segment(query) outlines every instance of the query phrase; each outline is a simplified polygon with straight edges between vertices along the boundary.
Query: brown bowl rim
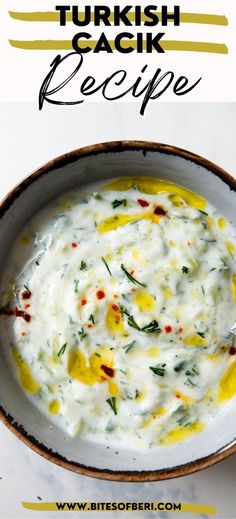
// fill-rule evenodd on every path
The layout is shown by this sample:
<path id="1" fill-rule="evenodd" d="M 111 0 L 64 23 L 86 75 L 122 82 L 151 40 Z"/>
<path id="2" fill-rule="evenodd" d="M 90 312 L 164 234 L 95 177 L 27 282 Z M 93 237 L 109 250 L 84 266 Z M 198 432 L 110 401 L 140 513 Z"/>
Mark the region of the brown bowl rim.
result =
<path id="1" fill-rule="evenodd" d="M 14 418 L 4 410 L 0 403 L 0 419 L 19 439 L 34 451 L 48 460 L 59 466 L 79 474 L 105 480 L 127 482 L 147 482 L 163 480 L 180 477 L 186 475 L 191 474 L 211 466 L 224 459 L 236 452 L 236 438 L 231 442 L 214 453 L 191 462 L 166 469 L 139 471 L 101 469 L 83 465 L 72 460 L 68 460 L 39 442 L 36 438 L 28 434 L 22 426 L 15 422 Z M 128 140 L 121 141 L 110 141 L 96 144 L 76 149 L 59 156 L 51 160 L 25 178 L 10 191 L 0 203 L 0 219 L 13 203 L 27 187 L 41 177 L 53 170 L 59 169 L 84 157 L 96 155 L 104 153 L 116 153 L 124 151 L 142 151 L 145 156 L 149 152 L 157 152 L 182 158 L 193 162 L 197 165 L 206 169 L 224 181 L 232 190 L 236 191 L 236 179 L 223 169 L 207 159 L 199 155 L 181 148 L 170 145 L 150 141 Z"/>

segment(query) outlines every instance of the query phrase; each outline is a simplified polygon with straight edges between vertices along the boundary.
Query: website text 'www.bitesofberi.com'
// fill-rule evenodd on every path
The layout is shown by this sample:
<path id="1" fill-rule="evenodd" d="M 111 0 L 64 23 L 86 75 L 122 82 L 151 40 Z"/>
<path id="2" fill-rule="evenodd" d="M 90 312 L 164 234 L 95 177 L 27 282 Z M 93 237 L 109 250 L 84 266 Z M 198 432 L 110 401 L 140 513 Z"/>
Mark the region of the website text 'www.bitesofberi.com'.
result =
<path id="1" fill-rule="evenodd" d="M 216 509 L 213 505 L 175 502 L 161 502 L 157 501 L 149 502 L 84 502 L 80 501 L 76 502 L 45 502 L 42 501 L 38 502 L 22 502 L 23 507 L 28 509 L 40 511 L 47 511 L 64 512 L 68 511 L 81 512 L 108 512 L 112 511 L 119 512 L 151 512 L 155 511 L 163 512 L 190 513 L 214 515 L 216 514 Z"/>

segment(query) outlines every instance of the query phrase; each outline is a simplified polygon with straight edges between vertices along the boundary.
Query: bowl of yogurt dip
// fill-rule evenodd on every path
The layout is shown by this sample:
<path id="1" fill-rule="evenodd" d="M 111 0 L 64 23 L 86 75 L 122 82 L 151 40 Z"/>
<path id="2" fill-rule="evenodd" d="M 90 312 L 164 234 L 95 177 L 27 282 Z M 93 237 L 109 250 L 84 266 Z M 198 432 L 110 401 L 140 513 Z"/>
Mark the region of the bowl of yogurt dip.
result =
<path id="1" fill-rule="evenodd" d="M 25 179 L 5 199 L 0 205 L 1 267 L 0 304 L 1 370 L 0 385 L 1 419 L 23 441 L 38 453 L 67 469 L 98 478 L 126 481 L 149 481 L 185 475 L 213 464 L 236 451 L 236 425 L 234 415 L 236 392 L 236 341 L 231 330 L 236 322 L 236 249 L 235 180 L 219 167 L 190 152 L 162 144 L 136 141 L 125 141 L 100 144 L 74 151 L 53 160 Z"/>

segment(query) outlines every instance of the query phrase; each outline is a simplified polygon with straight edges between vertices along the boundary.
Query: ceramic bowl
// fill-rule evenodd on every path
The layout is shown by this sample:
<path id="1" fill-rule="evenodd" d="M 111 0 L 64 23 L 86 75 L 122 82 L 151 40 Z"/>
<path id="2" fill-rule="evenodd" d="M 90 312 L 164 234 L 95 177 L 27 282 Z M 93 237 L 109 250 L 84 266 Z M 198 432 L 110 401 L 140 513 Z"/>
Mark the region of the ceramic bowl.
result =
<path id="1" fill-rule="evenodd" d="M 203 196 L 228 218 L 236 224 L 236 181 L 219 167 L 192 153 L 171 146 L 150 142 L 126 141 L 100 144 L 73 151 L 51 161 L 29 176 L 10 192 L 0 205 L 0 243 L 5 245 L 0 248 L 0 267 L 1 273 L 7 263 L 7 256 L 16 236 L 31 217 L 54 198 L 66 191 L 90 182 L 128 175 L 161 177 L 179 184 Z M 157 447 L 155 451 L 135 451 L 130 448 L 119 450 L 68 437 L 37 410 L 25 396 L 12 377 L 1 350 L 0 353 L 0 418 L 24 443 L 49 460 L 63 467 L 86 475 L 104 479 L 124 481 L 151 481 L 181 476 L 200 470 L 221 460 L 236 451 L 236 438 L 235 399 L 228 403 L 201 434 L 195 436 L 179 445 Z"/>

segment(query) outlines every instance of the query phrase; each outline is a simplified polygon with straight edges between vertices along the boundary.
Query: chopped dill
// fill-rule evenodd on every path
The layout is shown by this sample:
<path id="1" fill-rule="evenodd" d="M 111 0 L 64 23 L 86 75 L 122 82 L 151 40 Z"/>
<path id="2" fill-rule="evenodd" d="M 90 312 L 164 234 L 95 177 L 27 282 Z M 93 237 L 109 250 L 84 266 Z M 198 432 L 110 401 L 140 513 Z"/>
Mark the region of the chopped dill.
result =
<path id="1" fill-rule="evenodd" d="M 67 343 L 64 343 L 58 352 L 57 355 L 59 357 L 64 354 L 67 346 Z"/>
<path id="2" fill-rule="evenodd" d="M 136 341 L 134 339 L 133 341 L 129 343 L 124 346 L 123 347 L 123 348 L 126 354 L 127 353 L 128 353 L 135 344 Z"/>
<path id="3" fill-rule="evenodd" d="M 107 262 L 103 256 L 102 259 L 102 260 L 106 268 L 110 275 L 111 277 L 112 275 L 110 269 Z"/>
<path id="4" fill-rule="evenodd" d="M 79 280 L 74 280 L 74 292 L 77 293 L 78 293 L 78 288 Z"/>
<path id="5" fill-rule="evenodd" d="M 86 269 L 87 267 L 86 261 L 85 263 L 82 259 L 80 266 L 80 270 L 82 271 Z"/>
<path id="6" fill-rule="evenodd" d="M 125 208 L 127 204 L 127 200 L 125 199 L 123 199 L 119 200 L 115 199 L 112 203 L 113 210 L 114 209 L 115 209 L 120 206 L 123 205 Z"/>
<path id="7" fill-rule="evenodd" d="M 85 339 L 86 338 L 88 334 L 85 332 L 83 327 L 82 326 L 81 331 L 78 331 L 78 333 L 80 337 L 81 341 Z"/>
<path id="8" fill-rule="evenodd" d="M 140 282 L 129 273 L 126 269 L 123 264 L 121 264 L 121 268 L 122 270 L 130 281 L 135 284 L 135 283 L 140 285 L 144 287 L 148 286 L 144 283 Z"/>
<path id="9" fill-rule="evenodd" d="M 116 399 L 115 397 L 112 397 L 106 400 L 106 401 L 111 408 L 115 415 L 117 415 Z"/>
<path id="10" fill-rule="evenodd" d="M 160 364 L 155 366 L 150 366 L 149 369 L 156 375 L 163 377 L 165 374 L 165 370 L 166 372 L 165 368 L 166 364 L 162 364 L 161 366 Z"/>

